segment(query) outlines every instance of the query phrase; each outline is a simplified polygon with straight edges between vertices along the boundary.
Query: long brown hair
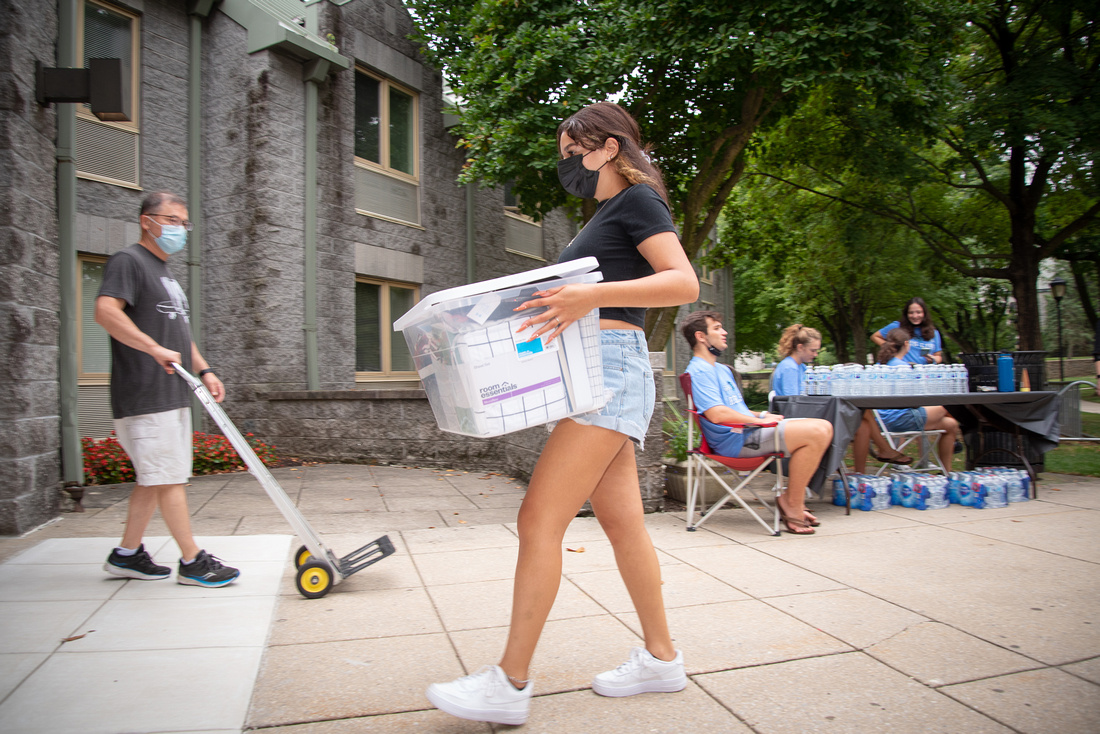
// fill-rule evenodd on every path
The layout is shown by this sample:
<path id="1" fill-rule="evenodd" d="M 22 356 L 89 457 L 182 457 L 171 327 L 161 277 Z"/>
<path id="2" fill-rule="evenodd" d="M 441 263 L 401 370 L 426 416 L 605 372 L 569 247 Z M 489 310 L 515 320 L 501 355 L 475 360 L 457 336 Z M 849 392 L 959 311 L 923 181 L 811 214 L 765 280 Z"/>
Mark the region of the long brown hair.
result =
<path id="1" fill-rule="evenodd" d="M 614 137 L 619 142 L 619 153 L 613 161 L 616 171 L 631 184 L 645 183 L 655 189 L 665 202 L 669 203 L 668 194 L 660 171 L 650 158 L 651 146 L 642 144 L 640 130 L 637 123 L 627 111 L 615 103 L 599 102 L 583 108 L 562 122 L 557 129 L 557 140 L 560 141 L 562 134 L 567 134 L 582 147 L 591 150 L 599 149 L 605 145 L 608 138 Z"/>
<path id="2" fill-rule="evenodd" d="M 921 333 L 921 338 L 926 341 L 930 341 L 934 338 L 935 328 L 931 318 L 929 308 L 922 298 L 918 297 L 914 297 L 909 300 L 903 308 L 900 323 L 901 328 L 905 329 L 910 338 L 915 337 L 918 328 Z M 922 322 L 915 327 L 909 320 L 908 315 L 909 307 L 915 304 L 921 306 L 924 316 Z"/>

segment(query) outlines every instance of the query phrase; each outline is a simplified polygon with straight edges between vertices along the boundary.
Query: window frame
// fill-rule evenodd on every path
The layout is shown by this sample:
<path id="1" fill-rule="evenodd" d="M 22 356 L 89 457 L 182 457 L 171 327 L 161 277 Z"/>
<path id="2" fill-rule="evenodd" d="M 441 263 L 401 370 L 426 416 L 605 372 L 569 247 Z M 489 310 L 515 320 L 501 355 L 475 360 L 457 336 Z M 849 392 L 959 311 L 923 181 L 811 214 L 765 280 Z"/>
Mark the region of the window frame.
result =
<path id="1" fill-rule="evenodd" d="M 83 302 L 84 290 L 83 271 L 84 263 L 88 262 L 105 264 L 109 260 L 107 256 L 82 253 L 77 253 L 78 275 L 76 285 L 75 301 L 78 311 L 76 315 L 76 357 L 78 372 L 77 378 L 79 386 L 94 386 L 109 385 L 110 379 L 110 371 L 102 372 L 84 372 L 84 323 Z M 110 344 L 110 338 L 107 334 L 108 348 Z"/>
<path id="2" fill-rule="evenodd" d="M 533 217 L 524 214 L 519 210 L 518 198 L 510 190 L 510 184 L 503 186 L 503 213 L 505 217 L 535 227 L 539 230 L 540 244 L 542 255 L 537 255 L 512 248 L 508 246 L 506 228 L 505 235 L 505 252 L 532 259 L 539 262 L 547 262 L 545 255 L 545 234 L 541 221 L 536 221 Z M 509 204 L 510 199 L 516 203 Z"/>
<path id="3" fill-rule="evenodd" d="M 376 162 L 354 155 L 354 161 L 357 166 L 364 167 L 419 187 L 421 158 L 420 153 L 421 141 L 420 122 L 421 118 L 419 93 L 412 89 L 367 69 L 360 65 L 355 65 L 355 73 L 364 75 L 373 79 L 379 83 L 379 114 L 380 118 L 379 131 L 379 154 L 382 161 Z M 413 173 L 409 174 L 391 167 L 390 162 L 390 96 L 389 91 L 391 87 L 410 97 L 413 103 L 412 146 L 413 159 L 412 163 Z"/>
<path id="4" fill-rule="evenodd" d="M 705 266 L 700 261 L 698 266 L 700 271 L 698 276 L 701 283 L 709 285 L 713 285 L 713 273 L 712 269 Z M 713 248 L 713 244 L 710 240 L 706 240 L 701 247 L 696 260 L 701 261 Z"/>
<path id="5" fill-rule="evenodd" d="M 141 16 L 131 10 L 100 0 L 83 0 L 78 5 L 76 52 L 77 58 L 83 61 L 85 42 L 84 24 L 88 5 L 97 6 L 116 14 L 129 18 L 130 22 L 131 61 L 130 100 L 133 119 L 127 122 L 101 120 L 92 114 L 87 104 L 76 104 L 76 115 L 84 121 L 134 134 L 137 138 L 135 181 L 127 181 L 80 170 L 78 160 L 76 168 L 76 176 L 81 179 L 97 181 L 126 188 L 141 190 L 141 127 L 140 123 L 141 37 Z"/>
<path id="6" fill-rule="evenodd" d="M 390 313 L 390 302 L 389 291 L 391 286 L 412 291 L 413 304 L 420 300 L 420 285 L 401 281 L 387 280 L 375 277 L 356 275 L 355 282 L 357 286 L 361 283 L 381 286 L 379 316 L 380 322 L 385 328 L 385 334 L 380 334 L 382 371 L 375 372 L 355 370 L 355 383 L 397 382 L 420 381 L 416 369 L 405 371 L 392 369 L 392 337 L 400 332 L 394 332 L 392 325 L 397 317 Z M 355 313 L 355 324 L 358 328 L 358 314 Z M 357 340 L 354 348 L 359 349 Z"/>

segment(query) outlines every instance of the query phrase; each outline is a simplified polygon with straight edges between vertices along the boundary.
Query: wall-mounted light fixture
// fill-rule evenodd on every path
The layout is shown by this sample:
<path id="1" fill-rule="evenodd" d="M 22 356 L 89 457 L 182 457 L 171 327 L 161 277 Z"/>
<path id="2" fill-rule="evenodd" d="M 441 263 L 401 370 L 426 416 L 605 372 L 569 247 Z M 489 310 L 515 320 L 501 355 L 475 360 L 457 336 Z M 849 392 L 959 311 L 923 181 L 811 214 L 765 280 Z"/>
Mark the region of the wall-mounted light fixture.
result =
<path id="1" fill-rule="evenodd" d="M 90 103 L 92 113 L 100 120 L 125 122 L 132 120 L 130 85 L 130 73 L 123 69 L 121 58 L 94 58 L 89 60 L 89 68 L 46 68 L 36 61 L 36 99 L 40 105 L 47 106 L 52 103 Z"/>

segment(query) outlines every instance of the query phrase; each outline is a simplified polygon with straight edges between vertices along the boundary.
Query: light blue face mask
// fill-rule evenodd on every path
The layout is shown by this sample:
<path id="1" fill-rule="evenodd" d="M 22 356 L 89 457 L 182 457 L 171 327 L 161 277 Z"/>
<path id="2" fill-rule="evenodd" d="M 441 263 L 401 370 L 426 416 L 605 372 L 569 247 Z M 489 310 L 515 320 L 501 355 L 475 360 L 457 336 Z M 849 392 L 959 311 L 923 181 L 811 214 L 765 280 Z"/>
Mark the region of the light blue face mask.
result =
<path id="1" fill-rule="evenodd" d="M 183 249 L 186 244 L 187 238 L 187 231 L 185 227 L 181 225 L 161 225 L 162 233 L 160 237 L 155 238 L 155 242 L 165 254 L 171 255 Z"/>

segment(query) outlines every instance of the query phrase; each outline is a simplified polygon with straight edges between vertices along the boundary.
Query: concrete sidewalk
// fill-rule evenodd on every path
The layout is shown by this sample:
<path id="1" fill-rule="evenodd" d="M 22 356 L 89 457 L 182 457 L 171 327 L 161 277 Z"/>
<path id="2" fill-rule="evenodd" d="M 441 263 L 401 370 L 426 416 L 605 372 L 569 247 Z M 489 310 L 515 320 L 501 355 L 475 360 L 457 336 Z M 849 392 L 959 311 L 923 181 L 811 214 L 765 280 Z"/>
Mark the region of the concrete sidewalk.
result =
<path id="1" fill-rule="evenodd" d="M 624 662 L 641 633 L 603 533 L 591 517 L 574 520 L 564 541 L 564 579 L 532 669 L 536 694 L 525 730 L 549 734 L 587 732 L 842 732 L 907 734 L 989 732 L 1080 733 L 1100 731 L 1100 480 L 1046 474 L 1037 500 L 991 511 L 962 508 L 844 513 L 829 503 L 812 505 L 823 523 L 813 537 L 768 536 L 741 510 L 720 511 L 699 532 L 687 533 L 680 513 L 646 516 L 662 566 L 670 625 L 691 677 L 685 692 L 606 700 L 590 691 L 591 676 Z M 121 532 L 128 486 L 92 488 L 83 514 L 70 514 L 24 538 L 0 540 L 0 732 L 237 732 L 248 730 L 310 734 L 357 732 L 487 732 L 513 729 L 454 719 L 429 707 L 423 688 L 496 662 L 504 644 L 517 546 L 514 519 L 525 486 L 496 474 L 388 467 L 323 465 L 275 470 L 278 480 L 333 551 L 341 556 L 387 533 L 398 552 L 342 582 L 324 599 L 305 600 L 295 590 L 290 555 L 299 543 L 258 483 L 247 473 L 196 478 L 190 490 L 195 530 L 208 550 L 243 570 L 240 581 L 220 590 L 108 577 L 99 567 Z M 176 548 L 157 517 L 145 543 L 160 563 L 174 565 Z"/>

